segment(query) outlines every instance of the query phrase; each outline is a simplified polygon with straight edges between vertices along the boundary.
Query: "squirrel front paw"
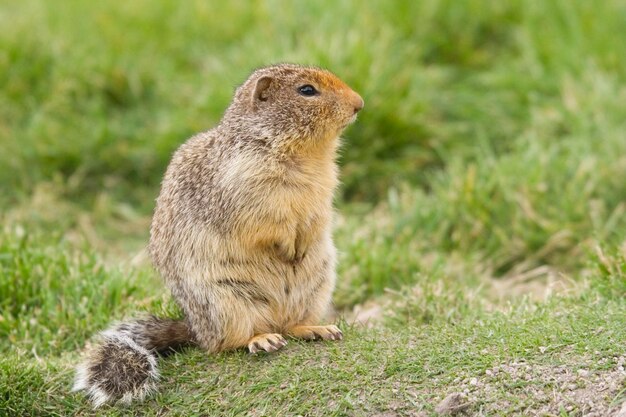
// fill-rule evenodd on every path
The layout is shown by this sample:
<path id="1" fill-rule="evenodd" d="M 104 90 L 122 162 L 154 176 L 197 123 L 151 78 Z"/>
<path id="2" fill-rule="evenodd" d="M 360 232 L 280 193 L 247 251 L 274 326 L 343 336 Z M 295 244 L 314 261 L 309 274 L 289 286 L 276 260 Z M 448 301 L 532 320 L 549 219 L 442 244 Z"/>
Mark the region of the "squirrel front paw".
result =
<path id="1" fill-rule="evenodd" d="M 276 351 L 281 348 L 285 346 L 287 342 L 281 334 L 261 334 L 256 336 L 255 336 L 248 341 L 248 349 L 251 354 L 259 353 L 259 351 L 272 352 Z"/>
<path id="2" fill-rule="evenodd" d="M 324 326 L 295 326 L 288 331 L 288 334 L 294 337 L 309 340 L 340 340 L 343 338 L 343 334 L 337 326 L 333 325 L 326 325 Z"/>
<path id="3" fill-rule="evenodd" d="M 286 263 L 296 265 L 300 263 L 304 257 L 306 253 L 303 248 L 298 248 L 294 245 L 283 244 L 279 243 L 275 243 L 273 247 L 276 254 L 280 260 Z"/>

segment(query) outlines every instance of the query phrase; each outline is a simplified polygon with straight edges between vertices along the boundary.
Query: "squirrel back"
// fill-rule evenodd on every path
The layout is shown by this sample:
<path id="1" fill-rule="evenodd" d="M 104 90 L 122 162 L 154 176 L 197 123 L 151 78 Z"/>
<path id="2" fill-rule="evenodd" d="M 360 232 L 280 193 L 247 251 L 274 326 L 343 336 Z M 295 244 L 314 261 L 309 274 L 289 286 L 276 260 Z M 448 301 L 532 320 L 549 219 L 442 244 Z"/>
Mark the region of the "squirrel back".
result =
<path id="1" fill-rule="evenodd" d="M 363 100 L 334 74 L 318 68 L 282 64 L 257 69 L 239 88 L 217 127 L 192 137 L 176 151 L 165 174 L 152 221 L 149 249 L 154 265 L 186 316 L 180 321 L 152 317 L 117 325 L 101 334 L 99 343 L 87 351 L 86 359 L 78 368 L 75 390 L 86 390 L 96 406 L 111 400 L 129 401 L 133 398 L 142 398 L 154 389 L 157 380 L 156 353 L 179 345 L 193 344 L 211 352 L 246 347 L 252 352 L 278 350 L 287 343 L 283 335 L 308 339 L 341 340 L 341 331 L 334 325 L 319 325 L 330 304 L 335 282 L 336 255 L 331 232 L 333 192 L 337 184 L 336 155 L 340 134 L 363 106 Z"/>

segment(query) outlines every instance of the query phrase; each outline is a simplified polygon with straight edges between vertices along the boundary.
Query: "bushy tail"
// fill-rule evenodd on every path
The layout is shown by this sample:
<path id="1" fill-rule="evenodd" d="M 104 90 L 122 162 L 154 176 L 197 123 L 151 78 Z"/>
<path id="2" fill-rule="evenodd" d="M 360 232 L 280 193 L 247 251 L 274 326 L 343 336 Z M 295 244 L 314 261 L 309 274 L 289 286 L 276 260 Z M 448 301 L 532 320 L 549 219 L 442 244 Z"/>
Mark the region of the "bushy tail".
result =
<path id="1" fill-rule="evenodd" d="M 183 320 L 162 319 L 152 316 L 143 319 L 118 324 L 100 333 L 98 342 L 86 352 L 86 358 L 77 368 L 73 391 L 85 390 L 96 408 L 106 402 L 120 400 L 128 404 L 134 399 L 142 399 L 148 394 L 155 391 L 159 375 L 156 364 L 157 353 L 191 343 L 192 337 L 187 325 Z"/>

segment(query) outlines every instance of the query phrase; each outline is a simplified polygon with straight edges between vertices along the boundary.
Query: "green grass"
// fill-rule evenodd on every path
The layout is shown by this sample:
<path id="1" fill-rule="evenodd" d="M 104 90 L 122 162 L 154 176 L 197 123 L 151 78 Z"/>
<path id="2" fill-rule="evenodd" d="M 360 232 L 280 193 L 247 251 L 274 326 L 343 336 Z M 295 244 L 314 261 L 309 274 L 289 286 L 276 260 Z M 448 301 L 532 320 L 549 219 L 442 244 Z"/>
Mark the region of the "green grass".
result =
<path id="1" fill-rule="evenodd" d="M 414 298 L 416 294 L 398 294 L 389 301 L 395 306 L 385 325 L 370 329 L 343 323 L 346 339 L 339 343 L 309 343 L 293 341 L 280 354 L 251 356 L 244 352 L 232 352 L 210 356 L 194 348 L 161 360 L 163 375 L 160 394 L 138 407 L 102 407 L 102 415 L 186 415 L 207 413 L 214 415 L 369 415 L 394 408 L 400 415 L 414 411 L 432 412 L 435 405 L 449 392 L 460 390 L 466 380 L 483 376 L 488 369 L 521 360 L 544 369 L 565 365 L 574 372 L 583 369 L 593 374 L 601 374 L 613 368 L 612 358 L 622 355 L 626 326 L 624 282 L 625 260 L 605 256 L 594 272 L 595 284 L 582 295 L 557 297 L 538 305 L 524 298 L 488 314 L 476 299 L 460 295 L 439 297 L 426 294 L 428 302 Z M 0 407 L 12 415 L 50 415 L 90 414 L 89 406 L 81 396 L 67 394 L 73 378 L 71 364 L 78 360 L 77 352 L 58 349 L 64 344 L 84 343 L 86 335 L 82 333 L 67 334 L 61 331 L 64 325 L 50 320 L 45 326 L 51 336 L 35 350 L 15 350 L 0 361 L 4 395 L 0 400 Z M 536 399 L 526 394 L 529 389 L 549 390 L 553 388 L 548 381 L 517 379 L 503 373 L 492 382 L 498 395 L 481 397 L 472 404 L 472 411 L 498 415 L 522 414 L 537 407 Z M 77 291 L 89 296 L 97 284 L 92 282 Z M 607 391 L 605 401 L 610 403 L 618 394 Z M 86 327 L 95 331 L 100 323 L 87 321 Z M 127 295 L 117 294 L 117 302 L 129 302 Z M 28 339 L 19 342 L 22 348 L 30 348 Z M 55 311 L 53 307 L 41 307 L 46 314 Z M 91 311 L 89 317 L 102 317 L 102 313 Z M 448 309 L 457 309 L 458 314 L 445 314 Z M 150 284 L 145 282 L 143 290 L 148 291 Z M 424 309 L 430 310 L 425 321 Z M 500 408 L 506 400 L 508 409 Z M 73 266 L 90 264 L 79 262 Z"/>
<path id="2" fill-rule="evenodd" d="M 138 305 L 156 302 L 149 297 L 149 286 L 159 282 L 153 275 L 142 272 L 105 269 L 98 256 L 88 249 L 73 250 L 62 239 L 33 234 L 20 230 L 16 233 L 6 232 L 0 234 L 0 273 L 3 278 L 0 285 L 2 319 L 0 323 L 0 336 L 10 344 L 0 345 L 0 350 L 6 353 L 16 347 L 30 351 L 35 357 L 39 353 L 59 353 L 78 349 L 95 328 L 106 326 L 111 319 L 124 313 L 130 305 L 136 310 Z"/>
<path id="3" fill-rule="evenodd" d="M 581 415 L 596 410 L 605 415 L 626 400 L 624 380 L 618 365 L 625 355 L 626 269 L 626 7 L 624 2 L 431 0 L 415 2 L 358 1 L 282 2 L 108 2 L 24 0 L 0 7 L 0 415 L 92 415 L 84 398 L 69 393 L 73 368 L 86 341 L 109 322 L 146 311 L 167 315 L 179 314 L 147 262 L 145 251 L 150 216 L 163 172 L 173 150 L 189 136 L 216 124 L 236 87 L 254 67 L 287 60 L 329 67 L 364 97 L 366 105 L 357 123 L 346 132 L 341 158 L 342 177 L 335 237 L 340 252 L 339 279 L 334 301 L 347 338 L 337 345 L 293 342 L 279 355 L 251 357 L 240 351 L 211 357 L 195 349 L 162 360 L 161 392 L 141 405 L 102 408 L 102 415 L 432 415 L 438 402 L 450 392 L 466 392 L 471 412 L 478 415 Z M 350 324 L 354 309 L 380 308 L 372 328 Z M 495 366 L 510 370 L 489 376 Z M 591 408 L 579 396 L 595 401 Z"/>

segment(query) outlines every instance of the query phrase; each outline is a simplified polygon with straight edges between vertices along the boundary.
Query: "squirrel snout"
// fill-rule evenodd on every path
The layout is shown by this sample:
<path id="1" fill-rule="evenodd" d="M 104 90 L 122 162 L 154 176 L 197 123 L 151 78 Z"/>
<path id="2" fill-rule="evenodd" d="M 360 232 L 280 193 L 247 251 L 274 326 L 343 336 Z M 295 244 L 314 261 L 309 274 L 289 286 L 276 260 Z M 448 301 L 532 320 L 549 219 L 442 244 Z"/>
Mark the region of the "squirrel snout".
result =
<path id="1" fill-rule="evenodd" d="M 364 101 L 361 97 L 361 96 L 356 93 L 354 93 L 353 103 L 354 111 L 355 114 L 359 112 L 364 106 Z"/>
<path id="2" fill-rule="evenodd" d="M 348 89 L 344 90 L 342 95 L 343 101 L 348 103 L 353 107 L 353 111 L 356 115 L 364 106 L 364 101 L 360 95 L 352 90 L 348 88 Z"/>

